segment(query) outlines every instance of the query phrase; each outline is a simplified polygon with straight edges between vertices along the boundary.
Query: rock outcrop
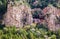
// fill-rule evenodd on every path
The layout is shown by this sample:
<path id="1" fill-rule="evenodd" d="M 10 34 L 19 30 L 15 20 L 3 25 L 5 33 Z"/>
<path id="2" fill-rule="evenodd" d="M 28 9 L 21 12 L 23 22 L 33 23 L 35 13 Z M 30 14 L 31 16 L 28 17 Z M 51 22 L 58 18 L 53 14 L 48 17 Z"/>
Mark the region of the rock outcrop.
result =
<path id="1" fill-rule="evenodd" d="M 57 8 L 52 6 L 53 5 L 50 5 L 48 6 L 44 9 L 43 10 L 44 14 L 46 15 L 45 19 L 48 25 L 48 28 L 53 31 L 55 31 L 59 29 L 60 27 L 60 21 L 57 20 L 60 20 L 60 9 Z"/>
<path id="2" fill-rule="evenodd" d="M 14 1 L 11 0 L 7 3 L 10 3 L 8 5 L 7 12 L 4 16 L 4 18 L 3 23 L 7 26 L 11 26 L 22 27 L 26 25 L 31 25 L 33 21 L 33 20 L 30 7 L 28 5 L 24 0 L 20 0 L 18 1 L 14 0 Z"/>

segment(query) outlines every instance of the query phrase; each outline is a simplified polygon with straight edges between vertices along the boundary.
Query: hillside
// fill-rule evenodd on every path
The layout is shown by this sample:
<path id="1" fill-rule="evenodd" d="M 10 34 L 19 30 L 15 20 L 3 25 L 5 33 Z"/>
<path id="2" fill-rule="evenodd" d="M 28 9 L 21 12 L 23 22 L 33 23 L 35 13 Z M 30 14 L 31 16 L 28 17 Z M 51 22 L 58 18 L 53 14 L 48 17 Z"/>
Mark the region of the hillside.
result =
<path id="1" fill-rule="evenodd" d="M 0 39 L 60 39 L 60 0 L 0 0 Z"/>

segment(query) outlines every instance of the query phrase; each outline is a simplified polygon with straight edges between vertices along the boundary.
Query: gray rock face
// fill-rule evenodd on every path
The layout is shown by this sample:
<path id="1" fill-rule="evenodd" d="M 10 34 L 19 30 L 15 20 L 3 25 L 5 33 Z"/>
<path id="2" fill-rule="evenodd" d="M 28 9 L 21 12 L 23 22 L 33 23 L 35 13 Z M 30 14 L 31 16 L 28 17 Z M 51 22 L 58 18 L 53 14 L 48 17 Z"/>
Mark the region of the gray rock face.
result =
<path id="1" fill-rule="evenodd" d="M 4 17 L 4 20 L 3 21 L 6 26 L 11 26 L 22 27 L 26 25 L 31 25 L 33 21 L 33 20 L 30 7 L 26 6 L 28 5 L 21 4 L 21 6 L 18 2 L 18 1 L 14 3 L 16 4 L 12 6 L 11 3 L 12 3 L 11 1 L 8 5 L 7 12 Z M 23 1 L 21 0 L 20 0 L 21 2 Z"/>

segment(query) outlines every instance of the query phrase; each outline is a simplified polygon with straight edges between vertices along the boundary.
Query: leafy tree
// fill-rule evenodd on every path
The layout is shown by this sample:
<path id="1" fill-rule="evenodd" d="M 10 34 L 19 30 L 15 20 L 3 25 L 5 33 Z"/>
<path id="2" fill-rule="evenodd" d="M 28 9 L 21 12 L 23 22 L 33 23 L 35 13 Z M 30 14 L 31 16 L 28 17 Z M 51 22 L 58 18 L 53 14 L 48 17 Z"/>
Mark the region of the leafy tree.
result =
<path id="1" fill-rule="evenodd" d="M 31 8 L 39 8 L 43 9 L 44 8 L 50 4 L 54 5 L 52 6 L 57 6 L 57 4 L 58 0 L 31 0 L 27 0 L 28 2 L 31 6 Z M 36 1 L 38 1 L 38 3 L 36 3 Z M 35 6 L 33 3 L 35 2 Z"/>

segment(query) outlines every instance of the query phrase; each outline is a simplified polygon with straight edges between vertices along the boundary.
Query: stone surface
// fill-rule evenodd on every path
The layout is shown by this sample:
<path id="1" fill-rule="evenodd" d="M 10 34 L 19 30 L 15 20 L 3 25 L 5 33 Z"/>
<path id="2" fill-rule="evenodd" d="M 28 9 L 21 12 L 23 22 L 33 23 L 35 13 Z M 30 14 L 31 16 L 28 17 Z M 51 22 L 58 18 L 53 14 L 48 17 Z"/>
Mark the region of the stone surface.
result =
<path id="1" fill-rule="evenodd" d="M 59 23 L 60 21 L 58 23 L 57 20 L 59 19 L 60 20 L 59 16 L 60 17 L 60 9 L 57 8 L 52 6 L 52 5 L 50 5 L 44 9 L 43 9 L 44 14 L 46 15 L 45 19 L 48 25 L 48 28 L 53 31 L 55 31 L 58 30 L 60 28 L 60 23 Z M 58 18 L 58 19 L 57 18 Z"/>
<path id="2" fill-rule="evenodd" d="M 33 20 L 30 7 L 28 7 L 28 5 L 21 4 L 21 5 L 18 3 L 19 1 L 16 2 L 15 0 L 15 5 L 12 5 L 13 1 L 11 4 L 11 0 L 8 5 L 7 12 L 4 17 L 4 20 L 3 21 L 6 26 L 11 26 L 22 27 L 26 25 L 31 25 L 33 21 Z M 23 0 L 19 0 L 21 1 Z"/>

